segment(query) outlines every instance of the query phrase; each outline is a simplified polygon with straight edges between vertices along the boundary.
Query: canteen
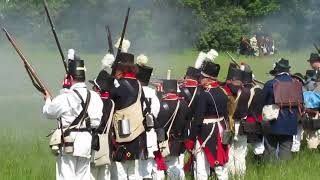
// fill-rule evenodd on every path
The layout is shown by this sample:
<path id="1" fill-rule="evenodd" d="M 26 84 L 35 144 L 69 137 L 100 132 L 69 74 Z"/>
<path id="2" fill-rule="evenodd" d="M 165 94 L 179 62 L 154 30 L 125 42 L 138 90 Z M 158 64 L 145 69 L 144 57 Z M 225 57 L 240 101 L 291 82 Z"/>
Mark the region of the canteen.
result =
<path id="1" fill-rule="evenodd" d="M 120 125 L 119 123 L 120 129 L 119 128 L 120 132 L 119 134 L 123 136 L 126 136 L 131 134 L 130 129 L 130 124 L 128 119 L 124 117 L 123 118 L 123 119 L 119 121 Z"/>
<path id="2" fill-rule="evenodd" d="M 148 128 L 153 128 L 154 126 L 154 119 L 152 114 L 147 114 L 146 117 L 146 124 Z"/>
<path id="3" fill-rule="evenodd" d="M 161 142 L 165 141 L 166 137 L 166 133 L 164 128 L 160 128 L 156 130 L 157 138 L 159 142 Z"/>

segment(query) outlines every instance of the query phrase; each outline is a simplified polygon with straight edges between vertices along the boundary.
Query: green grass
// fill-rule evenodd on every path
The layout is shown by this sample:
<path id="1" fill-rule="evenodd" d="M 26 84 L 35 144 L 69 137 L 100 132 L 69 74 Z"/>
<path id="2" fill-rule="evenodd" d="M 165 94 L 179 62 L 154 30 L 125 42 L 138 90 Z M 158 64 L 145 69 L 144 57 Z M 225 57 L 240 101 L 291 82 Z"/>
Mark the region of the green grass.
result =
<path id="1" fill-rule="evenodd" d="M 55 122 L 47 120 L 42 116 L 41 111 L 43 100 L 41 94 L 35 91 L 28 78 L 18 57 L 9 45 L 2 45 L 0 48 L 1 60 L 0 73 L 2 85 L 0 92 L 0 109 L 1 115 L 0 124 L 0 180 L 39 180 L 54 179 L 55 175 L 55 163 L 54 158 L 50 153 L 48 148 L 46 136 L 51 129 L 55 128 Z M 248 171 L 245 179 L 255 180 L 272 179 L 318 179 L 320 172 L 320 157 L 318 152 L 311 153 L 305 149 L 291 161 L 266 163 L 258 166 L 252 160 L 252 154 L 248 154 Z M 43 79 L 49 86 L 52 90 L 53 94 L 57 94 L 60 87 L 63 76 L 63 68 L 57 51 L 49 51 L 42 46 L 31 45 L 22 43 L 20 46 L 27 57 Z M 165 78 L 167 69 L 172 69 L 172 77 L 177 78 L 182 78 L 186 67 L 194 64 L 194 61 L 197 56 L 197 52 L 192 50 L 187 50 L 179 54 L 159 54 L 150 56 L 150 64 L 155 67 L 154 74 L 154 78 Z M 266 74 L 272 67 L 272 64 L 281 57 L 285 57 L 291 60 L 290 62 L 293 67 L 293 72 L 299 71 L 303 73 L 308 67 L 306 60 L 309 56 L 309 51 L 300 51 L 298 52 L 284 52 L 274 56 L 258 58 L 250 58 L 242 56 L 238 57 L 234 55 L 239 60 L 247 62 L 251 65 L 257 79 L 266 80 L 271 77 Z M 87 79 L 95 77 L 100 69 L 100 61 L 104 54 L 104 52 L 96 54 L 80 54 L 82 58 L 86 60 L 87 71 Z M 226 76 L 228 65 L 230 61 L 226 54 L 221 53 L 216 62 L 222 65 L 220 77 L 221 80 Z"/>

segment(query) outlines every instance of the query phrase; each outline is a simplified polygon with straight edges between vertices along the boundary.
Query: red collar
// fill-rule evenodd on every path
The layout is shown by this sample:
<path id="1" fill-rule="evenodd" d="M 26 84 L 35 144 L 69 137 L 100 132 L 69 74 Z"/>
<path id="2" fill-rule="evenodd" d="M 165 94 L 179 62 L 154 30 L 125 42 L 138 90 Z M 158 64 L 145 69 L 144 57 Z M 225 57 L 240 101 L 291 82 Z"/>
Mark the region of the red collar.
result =
<path id="1" fill-rule="evenodd" d="M 228 95 L 232 95 L 231 91 L 227 84 L 226 83 L 223 87 L 223 88 L 226 92 Z"/>
<path id="2" fill-rule="evenodd" d="M 186 79 L 183 83 L 184 87 L 197 87 L 199 85 L 198 81 L 191 79 Z"/>
<path id="3" fill-rule="evenodd" d="M 178 100 L 183 99 L 176 94 L 172 93 L 168 93 L 163 96 L 163 100 Z"/>
<path id="4" fill-rule="evenodd" d="M 136 74 L 131 72 L 132 73 L 124 73 L 124 74 L 123 78 L 132 79 L 136 79 Z"/>
<path id="5" fill-rule="evenodd" d="M 210 89 L 219 87 L 220 85 L 218 81 L 215 81 L 207 85 L 205 85 L 205 88 Z"/>
<path id="6" fill-rule="evenodd" d="M 101 98 L 104 99 L 108 99 L 110 97 L 110 93 L 108 92 L 101 92 L 103 93 L 99 93 Z"/>

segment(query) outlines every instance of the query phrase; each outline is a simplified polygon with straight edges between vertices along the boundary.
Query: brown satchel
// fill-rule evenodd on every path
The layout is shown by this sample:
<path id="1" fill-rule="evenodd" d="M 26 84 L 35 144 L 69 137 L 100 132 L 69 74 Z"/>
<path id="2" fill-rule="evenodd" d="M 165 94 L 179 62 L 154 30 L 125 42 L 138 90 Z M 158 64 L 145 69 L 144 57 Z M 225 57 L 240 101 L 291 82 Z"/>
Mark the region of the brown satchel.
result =
<path id="1" fill-rule="evenodd" d="M 285 107 L 289 107 L 291 110 L 291 107 L 298 107 L 300 111 L 303 104 L 303 99 L 302 84 L 297 80 L 293 79 L 290 81 L 280 81 L 276 79 L 275 83 L 273 85 L 274 96 L 275 102 L 280 108 Z"/>

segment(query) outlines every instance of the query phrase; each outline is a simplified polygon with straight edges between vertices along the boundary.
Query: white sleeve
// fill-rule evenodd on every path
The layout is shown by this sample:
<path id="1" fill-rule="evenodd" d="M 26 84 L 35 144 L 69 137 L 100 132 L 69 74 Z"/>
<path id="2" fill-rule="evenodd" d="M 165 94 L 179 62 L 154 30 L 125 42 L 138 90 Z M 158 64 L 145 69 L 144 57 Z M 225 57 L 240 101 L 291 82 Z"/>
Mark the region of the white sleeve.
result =
<path id="1" fill-rule="evenodd" d="M 52 119 L 56 119 L 61 117 L 63 113 L 68 112 L 70 108 L 70 107 L 68 104 L 67 98 L 65 94 L 63 94 L 56 97 L 52 100 L 48 98 L 48 100 L 47 98 L 45 104 L 43 107 L 43 114 L 47 117 L 45 118 Z"/>
<path id="2" fill-rule="evenodd" d="M 160 110 L 160 102 L 158 98 L 155 93 L 155 91 L 151 98 L 151 103 L 152 101 L 151 106 L 151 113 L 155 116 L 153 117 L 157 118 Z"/>
<path id="3" fill-rule="evenodd" d="M 99 95 L 96 93 L 92 91 L 90 91 L 91 93 L 91 100 L 90 104 L 88 108 L 88 114 L 90 118 L 91 123 L 91 127 L 94 128 L 98 127 L 100 124 L 103 113 L 103 103 Z"/>

